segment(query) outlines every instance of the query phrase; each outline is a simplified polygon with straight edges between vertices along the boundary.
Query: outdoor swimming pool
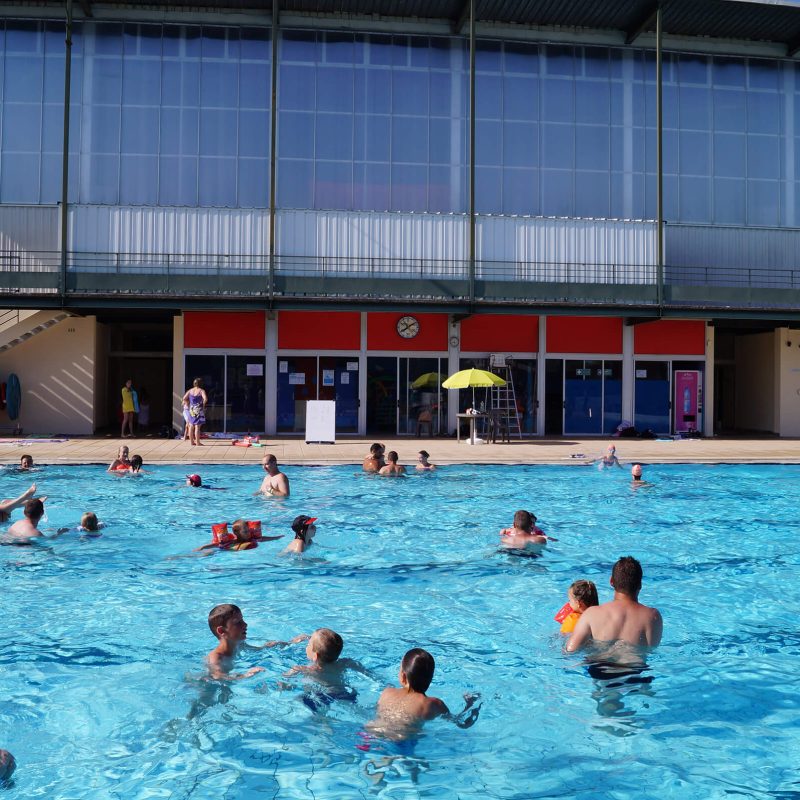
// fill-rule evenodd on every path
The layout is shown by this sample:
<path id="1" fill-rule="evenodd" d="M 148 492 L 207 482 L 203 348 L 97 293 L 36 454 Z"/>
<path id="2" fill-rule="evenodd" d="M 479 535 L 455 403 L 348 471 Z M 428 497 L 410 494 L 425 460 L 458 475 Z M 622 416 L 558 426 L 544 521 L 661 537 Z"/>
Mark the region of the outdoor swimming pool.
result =
<path id="1" fill-rule="evenodd" d="M 258 467 L 203 467 L 203 481 L 228 491 L 181 488 L 187 467 L 157 466 L 140 478 L 108 476 L 100 466 L 47 466 L 28 474 L 0 471 L 0 495 L 16 496 L 34 480 L 49 497 L 47 529 L 78 523 L 82 511 L 93 510 L 109 525 L 100 539 L 81 540 L 75 532 L 30 548 L 0 547 L 0 575 L 5 623 L 0 634 L 0 746 L 13 751 L 19 765 L 8 798 L 353 798 L 695 798 L 800 796 L 800 705 L 798 698 L 800 523 L 796 503 L 800 466 L 662 466 L 645 468 L 652 486 L 631 490 L 628 471 L 578 467 L 454 467 L 397 481 L 362 475 L 356 467 L 287 468 L 294 494 L 287 500 L 253 497 L 263 474 Z M 602 602 L 611 597 L 608 579 L 613 561 L 630 553 L 641 560 L 644 570 L 642 601 L 662 609 L 664 641 L 649 659 L 648 683 L 594 681 L 580 656 L 564 656 L 554 617 L 573 578 L 596 581 Z M 239 666 L 263 665 L 267 672 L 222 688 L 200 682 L 202 659 L 215 643 L 205 621 L 210 608 L 224 601 L 242 606 L 251 645 L 329 626 L 344 636 L 344 655 L 362 661 L 378 678 L 354 675 L 357 703 L 337 702 L 316 715 L 299 700 L 303 685 L 280 689 L 281 672 L 304 660 L 304 646 L 243 654 Z M 479 720 L 469 731 L 436 720 L 410 745 L 373 742 L 368 751 L 358 747 L 383 685 L 395 684 L 400 658 L 413 645 L 430 649 L 438 664 L 430 691 L 458 711 L 464 691 L 479 691 L 484 701 Z M 244 552 L 175 559 L 210 539 L 210 523 L 240 517 L 262 519 L 268 532 L 284 532 L 300 512 L 319 516 L 316 545 L 304 559 L 278 556 L 288 538 Z M 497 533 L 519 507 L 533 510 L 547 533 L 558 538 L 538 560 L 497 552 Z"/>

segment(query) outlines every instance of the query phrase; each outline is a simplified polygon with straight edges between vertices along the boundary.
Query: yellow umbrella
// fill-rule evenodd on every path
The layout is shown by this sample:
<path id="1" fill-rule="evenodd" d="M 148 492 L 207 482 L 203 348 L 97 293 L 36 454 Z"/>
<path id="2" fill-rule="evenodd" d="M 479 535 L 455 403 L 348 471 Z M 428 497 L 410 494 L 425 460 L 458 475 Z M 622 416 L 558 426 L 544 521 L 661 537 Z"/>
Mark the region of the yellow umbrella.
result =
<path id="1" fill-rule="evenodd" d="M 434 372 L 429 372 L 421 375 L 414 380 L 411 384 L 411 389 L 429 388 L 438 387 L 441 383 L 445 376 L 442 374 Z"/>
<path id="2" fill-rule="evenodd" d="M 462 370 L 448 377 L 442 384 L 443 388 L 452 389 L 473 388 L 473 409 L 475 404 L 474 388 L 479 387 L 502 386 L 506 385 L 506 381 L 497 375 L 485 370 L 470 368 L 471 369 Z"/>
<path id="3" fill-rule="evenodd" d="M 462 370 L 448 377 L 442 384 L 443 388 L 454 389 L 497 386 L 502 386 L 506 385 L 506 381 L 502 378 L 488 371 L 473 368 Z"/>

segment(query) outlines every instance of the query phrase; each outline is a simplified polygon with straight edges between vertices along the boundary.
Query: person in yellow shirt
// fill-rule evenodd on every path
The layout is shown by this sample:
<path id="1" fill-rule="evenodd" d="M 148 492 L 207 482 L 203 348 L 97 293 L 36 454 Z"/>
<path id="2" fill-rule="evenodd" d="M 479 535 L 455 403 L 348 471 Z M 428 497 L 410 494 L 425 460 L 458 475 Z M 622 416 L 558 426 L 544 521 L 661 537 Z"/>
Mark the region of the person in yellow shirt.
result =
<path id="1" fill-rule="evenodd" d="M 126 426 L 128 430 L 127 436 L 133 437 L 133 423 L 135 408 L 132 386 L 132 379 L 128 378 L 121 390 L 122 400 L 122 409 L 123 417 L 121 429 L 121 438 L 125 438 L 126 434 Z"/>

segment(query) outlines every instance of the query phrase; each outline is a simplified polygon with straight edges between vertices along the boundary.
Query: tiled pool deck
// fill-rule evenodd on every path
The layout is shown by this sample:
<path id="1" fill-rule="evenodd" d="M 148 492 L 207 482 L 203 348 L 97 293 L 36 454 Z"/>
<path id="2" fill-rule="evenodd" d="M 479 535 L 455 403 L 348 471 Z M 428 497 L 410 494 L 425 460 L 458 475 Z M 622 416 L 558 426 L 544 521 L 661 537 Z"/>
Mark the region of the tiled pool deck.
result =
<path id="1" fill-rule="evenodd" d="M 759 439 L 661 440 L 607 439 L 536 439 L 502 444 L 470 445 L 450 439 L 395 438 L 382 440 L 388 450 L 397 450 L 401 463 L 414 465 L 418 450 L 426 448 L 435 464 L 477 463 L 496 464 L 579 464 L 601 455 L 609 443 L 614 443 L 622 463 L 641 461 L 647 463 L 800 463 L 800 440 L 769 438 Z M 22 452 L 32 454 L 35 463 L 102 463 L 112 461 L 123 440 L 130 448 L 131 454 L 140 454 L 145 463 L 258 463 L 266 452 L 273 452 L 281 464 L 336 464 L 361 463 L 373 439 L 345 438 L 332 445 L 308 444 L 297 438 L 266 438 L 264 447 L 236 447 L 228 440 L 204 439 L 204 446 L 192 447 L 188 442 L 154 438 L 74 438 L 61 442 L 23 438 L 19 439 L 0 439 L 0 463 L 17 463 Z M 587 458 L 572 458 L 581 453 Z"/>

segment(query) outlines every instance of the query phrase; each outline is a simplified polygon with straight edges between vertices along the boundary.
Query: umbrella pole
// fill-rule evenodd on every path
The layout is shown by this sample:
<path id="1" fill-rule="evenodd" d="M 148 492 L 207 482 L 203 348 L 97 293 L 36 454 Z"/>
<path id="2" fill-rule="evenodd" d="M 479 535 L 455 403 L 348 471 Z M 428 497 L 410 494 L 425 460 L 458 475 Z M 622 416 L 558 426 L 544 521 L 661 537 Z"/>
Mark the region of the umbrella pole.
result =
<path id="1" fill-rule="evenodd" d="M 476 421 L 473 415 L 473 418 L 470 422 L 471 436 L 471 440 L 470 442 L 471 446 L 475 446 L 475 435 Z M 475 388 L 473 385 L 472 390 L 473 399 L 472 412 L 474 416 L 476 410 L 475 405 Z"/>

